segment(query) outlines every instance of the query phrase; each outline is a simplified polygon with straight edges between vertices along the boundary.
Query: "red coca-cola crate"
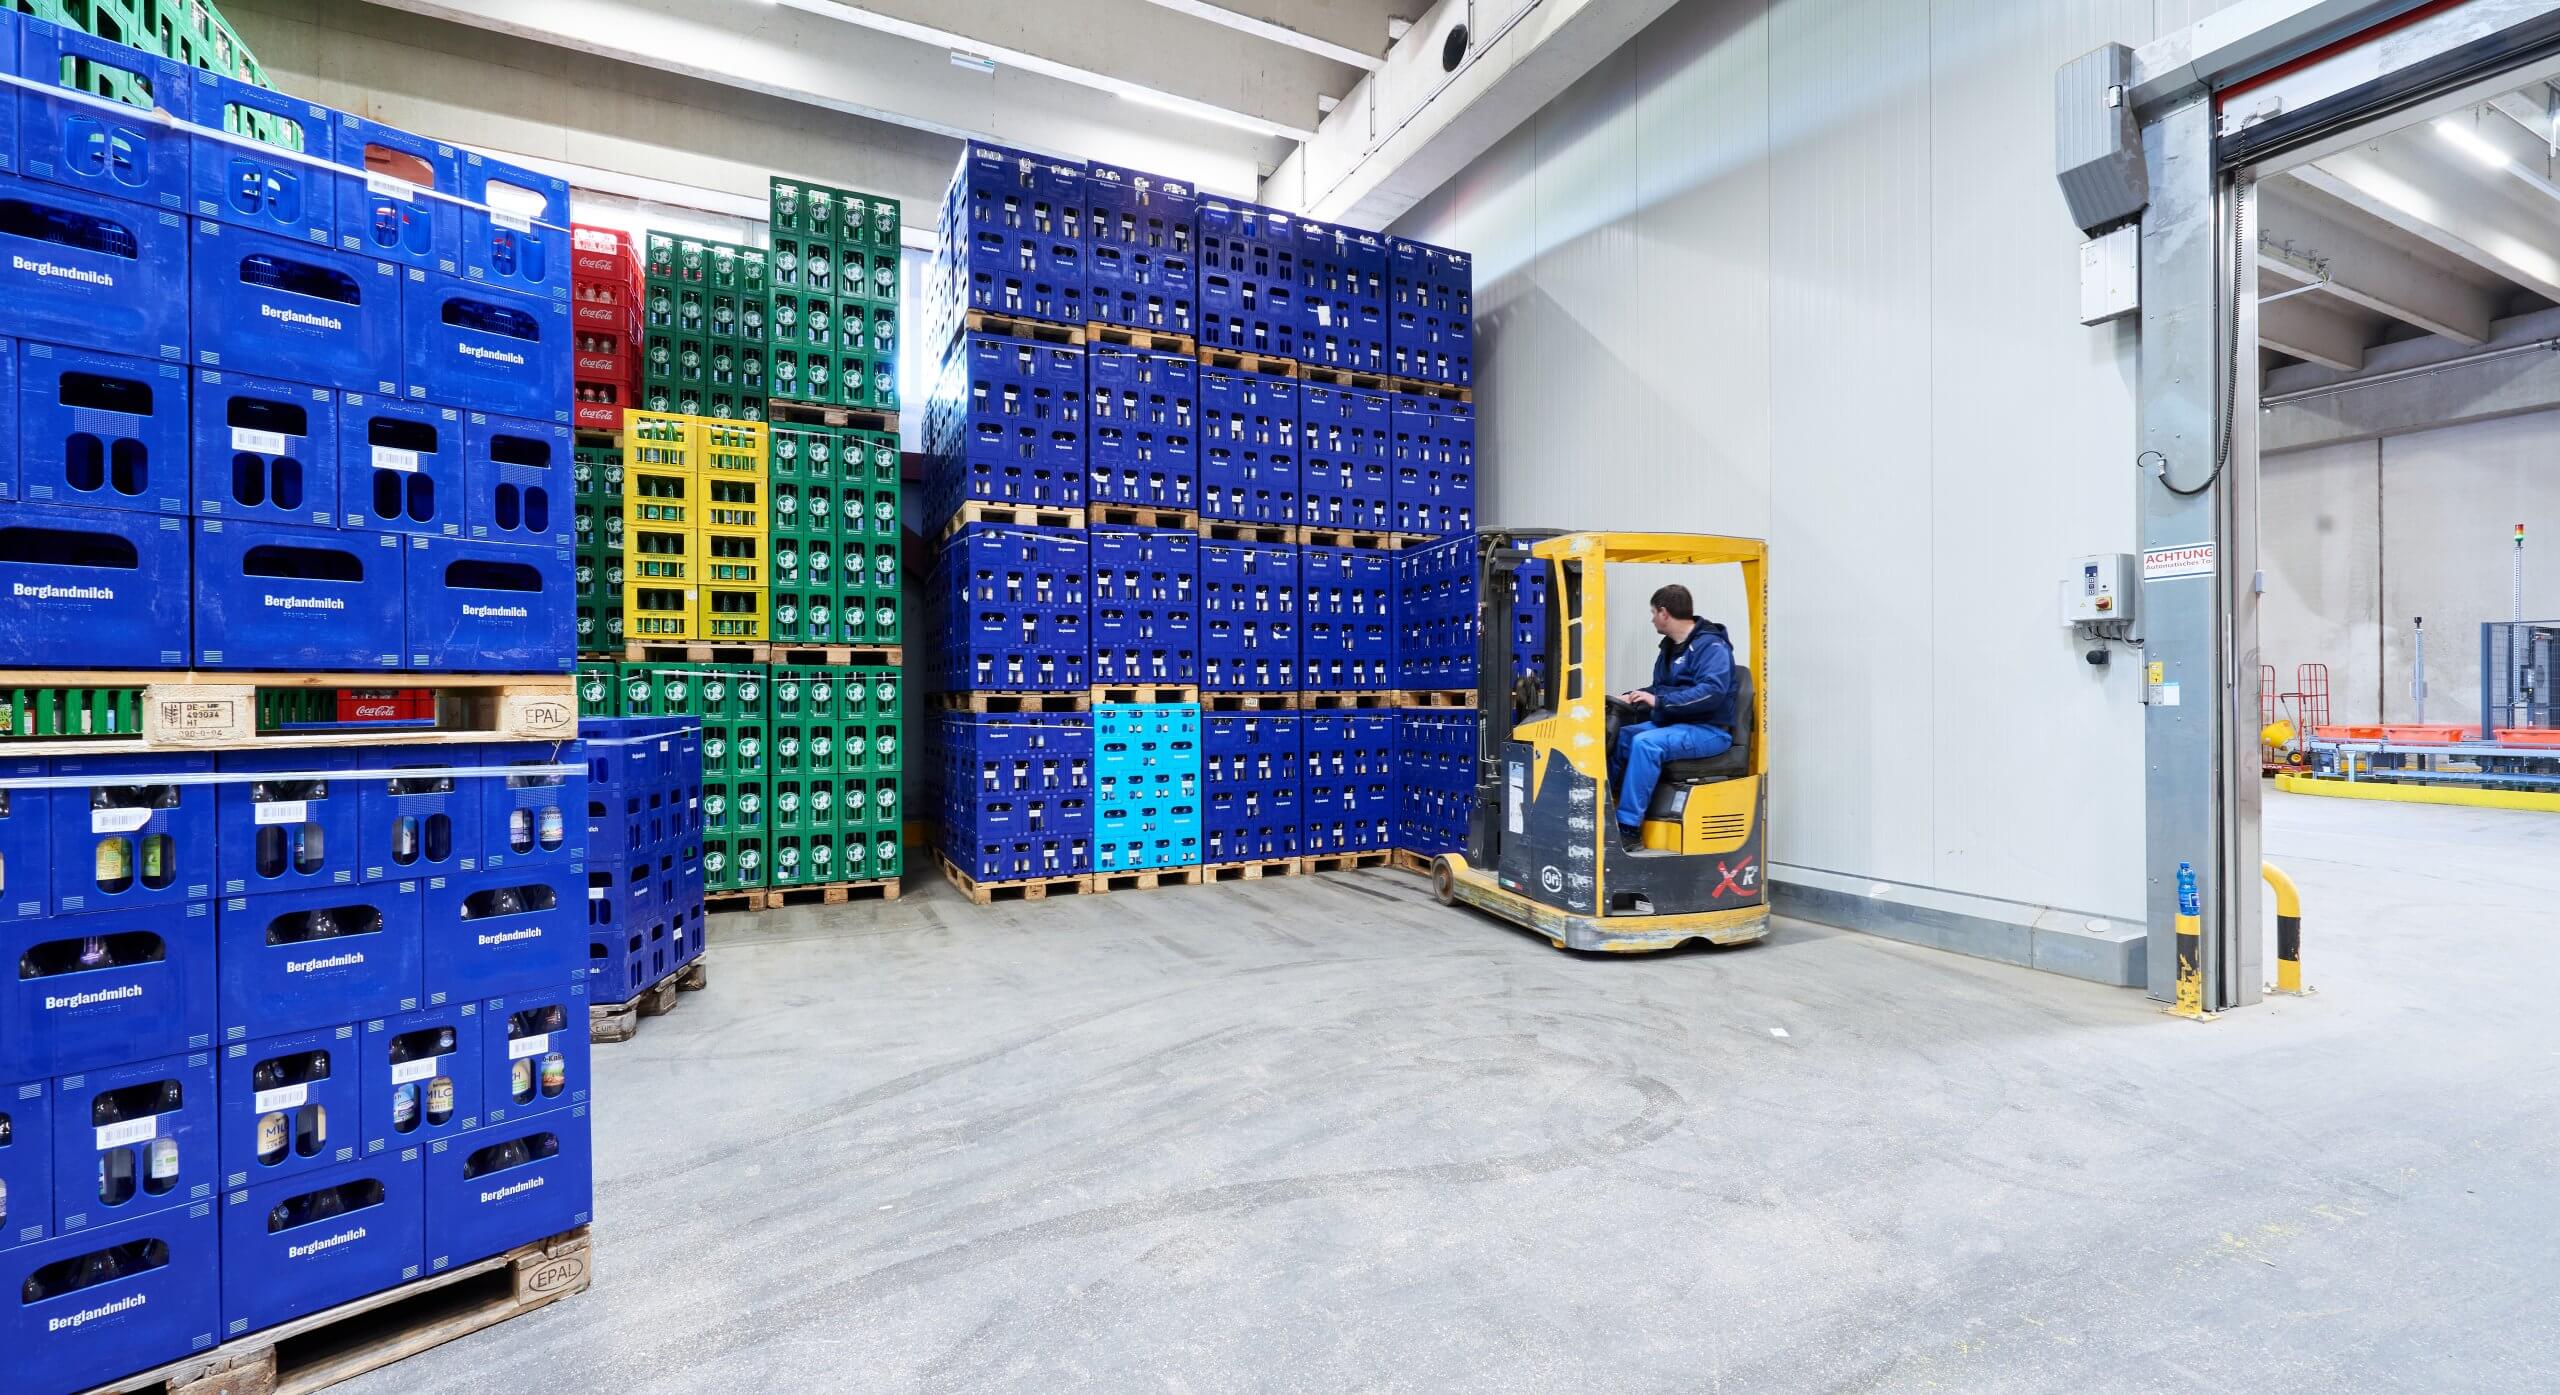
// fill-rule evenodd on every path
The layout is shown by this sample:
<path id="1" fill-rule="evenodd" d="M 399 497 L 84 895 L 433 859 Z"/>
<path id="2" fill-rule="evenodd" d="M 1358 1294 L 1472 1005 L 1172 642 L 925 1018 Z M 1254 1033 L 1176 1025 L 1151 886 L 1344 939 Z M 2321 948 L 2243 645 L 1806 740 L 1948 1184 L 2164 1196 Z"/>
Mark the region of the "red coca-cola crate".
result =
<path id="1" fill-rule="evenodd" d="M 431 689 L 340 689 L 337 695 L 337 720 L 343 724 L 394 725 L 432 725 L 436 717 L 436 692 Z"/>
<path id="2" fill-rule="evenodd" d="M 627 235 L 617 230 L 581 224 L 572 224 L 573 279 L 636 285 L 641 281 L 639 251 Z"/>
<path id="3" fill-rule="evenodd" d="M 607 287 L 581 282 L 574 285 L 573 322 L 577 332 L 635 333 L 637 328 L 637 312 L 636 297 L 623 297 L 619 287 Z"/>

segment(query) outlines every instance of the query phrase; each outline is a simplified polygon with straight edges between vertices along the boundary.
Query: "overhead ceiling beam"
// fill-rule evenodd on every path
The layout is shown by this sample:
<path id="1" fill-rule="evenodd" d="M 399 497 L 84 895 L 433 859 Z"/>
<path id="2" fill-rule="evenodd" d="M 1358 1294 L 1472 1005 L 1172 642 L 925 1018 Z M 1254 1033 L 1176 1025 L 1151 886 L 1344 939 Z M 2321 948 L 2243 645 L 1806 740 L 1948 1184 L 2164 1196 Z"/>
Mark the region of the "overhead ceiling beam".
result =
<path id="1" fill-rule="evenodd" d="M 2493 100 L 2491 106 L 2523 128 L 2530 138 L 2541 146 L 2547 154 L 2560 144 L 2560 120 L 2555 120 L 2555 113 L 2537 104 L 2522 92 L 2506 94 Z M 2540 85 L 2547 94 L 2552 91 L 2548 83 Z"/>
<path id="2" fill-rule="evenodd" d="M 2259 337 L 2262 344 L 2342 372 L 2360 371 L 2366 346 L 2365 326 L 2324 301 L 2320 295 L 2294 297 L 2259 307 Z"/>
<path id="3" fill-rule="evenodd" d="M 2482 169 L 2463 167 L 2457 151 L 2413 153 L 2388 140 L 2380 147 L 2345 151 L 2288 172 L 2304 184 L 2506 280 L 2560 302 L 2560 246 L 2553 245 L 2551 216 L 2528 217 L 2503 195 L 2484 194 Z M 2434 139 L 2418 131 L 2409 140 Z"/>
<path id="4" fill-rule="evenodd" d="M 1241 129 L 1303 142 L 1314 138 L 1314 128 L 1286 123 L 1172 93 L 1112 75 L 1052 60 L 1026 51 L 987 44 L 968 35 L 833 0 L 779 0 L 783 7 L 829 18 L 949 51 L 980 56 L 1005 66 L 1104 92 L 1151 106 Z"/>
<path id="5" fill-rule="evenodd" d="M 2304 284 L 2326 277 L 2327 292 L 2344 301 L 2471 346 L 2486 342 L 2498 300 L 2487 290 L 2464 281 L 2349 221 L 2357 216 L 2342 209 L 2335 214 L 2313 207 L 2308 191 L 2281 175 L 2262 184 L 2259 212 L 2262 269 Z"/>
<path id="6" fill-rule="evenodd" d="M 1328 41 L 1282 24 L 1250 15 L 1204 0 L 1147 0 L 1156 5 L 1326 58 L 1332 61 L 1374 72 L 1384 66 L 1382 57 Z"/>

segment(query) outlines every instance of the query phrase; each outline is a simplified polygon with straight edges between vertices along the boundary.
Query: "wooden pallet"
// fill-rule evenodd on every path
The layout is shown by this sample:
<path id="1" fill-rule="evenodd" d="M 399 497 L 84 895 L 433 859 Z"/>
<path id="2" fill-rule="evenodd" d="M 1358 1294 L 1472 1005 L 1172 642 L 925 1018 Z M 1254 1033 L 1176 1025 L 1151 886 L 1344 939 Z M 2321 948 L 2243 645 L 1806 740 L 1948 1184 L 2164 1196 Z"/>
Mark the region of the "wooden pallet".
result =
<path id="1" fill-rule="evenodd" d="M 590 1005 L 590 1029 L 592 1041 L 602 1044 L 626 1041 L 635 1036 L 641 1018 L 663 1015 L 672 1010 L 681 991 L 700 991 L 707 986 L 707 969 L 703 960 L 696 959 L 625 1003 Z"/>
<path id="2" fill-rule="evenodd" d="M 1192 356 L 1197 352 L 1196 338 L 1191 335 L 1126 326 L 1089 320 L 1083 328 L 1087 344 L 1107 344 L 1136 349 Z"/>
<path id="3" fill-rule="evenodd" d="M 1300 860 L 1293 858 L 1285 858 L 1209 865 L 1202 869 L 1209 884 L 1294 876 L 1301 874 Z"/>
<path id="4" fill-rule="evenodd" d="M 1391 376 L 1381 372 L 1347 369 L 1319 364 L 1301 363 L 1299 375 L 1304 381 L 1374 391 L 1385 391 L 1392 381 Z"/>
<path id="5" fill-rule="evenodd" d="M 1090 879 L 1092 893 L 1154 889 L 1167 886 L 1195 886 L 1204 883 L 1204 868 L 1199 865 L 1169 867 L 1110 873 L 1096 873 Z"/>
<path id="6" fill-rule="evenodd" d="M 214 1349 L 91 1389 L 86 1395 L 150 1392 L 154 1395 L 309 1395 L 582 1292 L 591 1285 L 592 1255 L 589 1228 L 580 1228 L 312 1314 L 221 1345 Z"/>
<path id="7" fill-rule="evenodd" d="M 1255 352 L 1220 348 L 1202 348 L 1197 351 L 1197 359 L 1205 368 L 1292 379 L 1299 377 L 1300 365 L 1293 359 Z"/>
<path id="8" fill-rule="evenodd" d="M 1149 506 L 1111 503 L 1089 503 L 1086 510 L 1089 526 L 1126 526 L 1194 531 L 1199 523 L 1197 511 Z"/>
<path id="9" fill-rule="evenodd" d="M 1219 520 L 1203 520 L 1196 525 L 1197 535 L 1205 540 L 1214 541 L 1289 544 L 1295 542 L 1298 530 L 1293 525 L 1253 523 Z"/>
<path id="10" fill-rule="evenodd" d="M 1390 865 L 1396 870 L 1408 872 L 1428 877 L 1434 875 L 1435 856 L 1402 849 L 1391 850 Z"/>
<path id="11" fill-rule="evenodd" d="M 1116 704 L 1183 704 L 1199 702 L 1199 689 L 1193 685 L 1138 684 L 1134 685 L 1098 685 L 1090 688 L 1090 698 L 1093 705 Z"/>
<path id="12" fill-rule="evenodd" d="M 1246 712 L 1295 710 L 1298 706 L 1299 694 L 1295 692 L 1249 692 L 1203 691 L 1200 700 L 1206 712 Z"/>
<path id="13" fill-rule="evenodd" d="M 140 731 L 117 734 L 0 741 L 0 756 L 148 754 L 164 752 L 570 740 L 577 735 L 578 709 L 575 675 L 512 675 L 415 672 L 357 672 L 0 670 L 0 689 L 116 689 L 139 694 Z M 431 728 L 392 726 L 260 731 L 257 722 L 257 694 L 260 689 L 430 690 L 436 694 L 437 725 Z"/>
<path id="14" fill-rule="evenodd" d="M 1452 709 L 1471 708 L 1477 706 L 1477 692 L 1473 689 L 1457 690 L 1402 690 L 1393 694 L 1395 707 L 1414 709 Z"/>
<path id="15" fill-rule="evenodd" d="M 793 906 L 816 905 L 840 905 L 859 900 L 896 901 L 900 894 L 900 884 L 896 879 L 807 885 L 784 888 L 769 888 L 764 894 L 765 909 L 778 910 Z"/>
<path id="16" fill-rule="evenodd" d="M 1307 691 L 1301 693 L 1299 707 L 1303 710 L 1382 710 L 1393 706 L 1394 693 L 1386 690 L 1371 691 Z"/>
<path id="17" fill-rule="evenodd" d="M 742 888 L 725 891 L 708 893 L 705 898 L 705 914 L 718 914 L 761 911 L 764 907 L 765 888 Z"/>
<path id="18" fill-rule="evenodd" d="M 1399 532 L 1394 534 L 1394 547 L 1398 550 L 1406 550 L 1426 547 L 1450 541 L 1454 537 L 1463 535 L 1454 535 L 1420 534 Z"/>
<path id="19" fill-rule="evenodd" d="M 767 662 L 779 666 L 824 667 L 844 667 L 853 666 L 903 668 L 903 647 L 889 646 L 773 644 L 767 647 Z"/>
<path id="20" fill-rule="evenodd" d="M 1389 866 L 1391 857 L 1390 851 L 1384 849 L 1301 857 L 1300 862 L 1303 873 L 1310 875 Z"/>
<path id="21" fill-rule="evenodd" d="M 1070 325 L 982 310 L 970 310 L 965 313 L 964 324 L 968 332 L 993 334 L 1057 345 L 1083 345 L 1086 341 L 1086 328 L 1081 325 Z"/>
<path id="22" fill-rule="evenodd" d="M 1052 508 L 978 501 L 964 501 L 953 518 L 944 525 L 939 536 L 946 539 L 971 523 L 989 523 L 1028 527 L 1081 529 L 1085 527 L 1086 511 L 1081 508 Z"/>
<path id="23" fill-rule="evenodd" d="M 1472 403 L 1472 388 L 1402 377 L 1393 377 L 1390 381 L 1391 390 L 1402 393 L 1436 398 L 1446 401 Z"/>
<path id="24" fill-rule="evenodd" d="M 936 859 L 946 878 L 973 903 L 981 906 L 1004 902 L 1044 900 L 1051 896 L 1088 894 L 1092 889 L 1090 877 L 1080 875 L 1015 881 L 979 883 L 946 858 L 937 855 Z"/>
<path id="25" fill-rule="evenodd" d="M 894 435 L 899 429 L 898 413 L 839 405 L 771 399 L 768 404 L 768 416 L 772 425 L 818 425 L 841 429 L 853 429 Z"/>
<path id="26" fill-rule="evenodd" d="M 624 646 L 622 661 L 629 663 L 660 663 L 750 665 L 768 662 L 767 657 L 770 646 L 765 644 L 659 641 L 633 641 Z"/>
<path id="27" fill-rule="evenodd" d="M 1089 689 L 1071 692 L 1026 692 L 980 691 L 948 692 L 934 695 L 934 705 L 943 710 L 988 714 L 1063 713 L 1089 711 L 1092 701 Z"/>
<path id="28" fill-rule="evenodd" d="M 1391 551 L 1399 549 L 1398 535 L 1389 532 L 1319 527 L 1302 527 L 1296 531 L 1301 545 L 1358 550 Z"/>

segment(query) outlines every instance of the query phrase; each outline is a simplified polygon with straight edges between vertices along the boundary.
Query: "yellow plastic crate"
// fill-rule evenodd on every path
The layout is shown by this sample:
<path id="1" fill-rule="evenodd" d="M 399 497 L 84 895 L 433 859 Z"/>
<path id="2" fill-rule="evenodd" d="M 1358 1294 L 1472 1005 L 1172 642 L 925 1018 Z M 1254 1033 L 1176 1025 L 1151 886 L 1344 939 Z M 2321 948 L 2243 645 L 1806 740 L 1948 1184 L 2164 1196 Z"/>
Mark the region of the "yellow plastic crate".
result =
<path id="1" fill-rule="evenodd" d="M 769 640 L 769 591 L 763 586 L 730 586 L 706 585 L 700 589 L 694 613 L 694 639 L 712 642 L 741 643 L 763 643 Z"/>
<path id="2" fill-rule="evenodd" d="M 760 477 L 707 475 L 701 478 L 700 502 L 695 512 L 702 528 L 765 534 L 768 530 L 769 518 L 767 481 Z"/>
<path id="3" fill-rule="evenodd" d="M 701 585 L 765 588 L 769 586 L 769 541 L 764 534 L 723 529 L 705 529 L 698 535 L 697 574 Z"/>
<path id="4" fill-rule="evenodd" d="M 690 531 L 700 526 L 703 487 L 700 477 L 689 471 L 631 462 L 626 464 L 623 500 L 623 517 L 626 541 L 635 528 Z"/>
<path id="5" fill-rule="evenodd" d="M 696 591 L 685 587 L 656 586 L 627 582 L 624 591 L 625 636 L 628 641 L 665 641 L 694 639 L 699 600 Z"/>
<path id="6" fill-rule="evenodd" d="M 706 418 L 693 418 L 693 465 L 705 477 L 751 477 L 761 482 L 768 472 L 770 431 L 766 424 Z"/>
<path id="7" fill-rule="evenodd" d="M 667 413 L 633 410 L 626 410 L 622 440 L 626 466 L 647 465 L 660 469 L 688 473 L 696 471 L 702 419 Z"/>

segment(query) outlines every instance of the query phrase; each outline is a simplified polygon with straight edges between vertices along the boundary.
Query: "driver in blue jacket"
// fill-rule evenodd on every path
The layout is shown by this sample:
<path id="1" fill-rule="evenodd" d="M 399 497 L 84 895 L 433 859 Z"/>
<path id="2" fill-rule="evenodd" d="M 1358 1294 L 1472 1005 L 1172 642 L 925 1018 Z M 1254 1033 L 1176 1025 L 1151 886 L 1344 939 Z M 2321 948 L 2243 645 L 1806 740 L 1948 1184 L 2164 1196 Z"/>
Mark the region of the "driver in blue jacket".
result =
<path id="1" fill-rule="evenodd" d="M 1619 795 L 1616 817 L 1622 842 L 1631 852 L 1641 848 L 1641 825 L 1666 761 L 1713 757 L 1731 748 L 1735 698 L 1734 657 L 1727 630 L 1720 624 L 1696 619 L 1691 592 L 1676 583 L 1659 588 L 1651 597 L 1651 621 L 1661 640 L 1651 685 L 1619 696 L 1650 718 L 1622 725 L 1612 753 L 1612 769 Z"/>

